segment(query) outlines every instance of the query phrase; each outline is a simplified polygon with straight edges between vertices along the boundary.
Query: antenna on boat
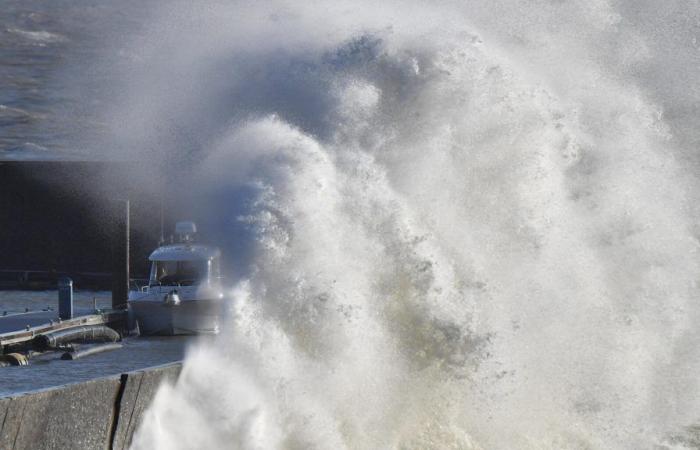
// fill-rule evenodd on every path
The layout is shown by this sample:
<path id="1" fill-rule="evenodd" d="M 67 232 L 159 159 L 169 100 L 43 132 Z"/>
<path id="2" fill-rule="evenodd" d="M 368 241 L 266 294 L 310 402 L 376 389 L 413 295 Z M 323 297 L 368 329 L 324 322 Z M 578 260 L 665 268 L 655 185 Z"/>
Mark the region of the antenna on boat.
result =
<path id="1" fill-rule="evenodd" d="M 160 246 L 164 244 L 165 243 L 164 226 L 164 196 L 163 192 L 161 192 L 160 199 L 160 235 L 158 245 Z"/>
<path id="2" fill-rule="evenodd" d="M 179 237 L 179 242 L 184 243 L 188 243 L 192 242 L 197 231 L 196 224 L 190 221 L 185 221 L 181 222 L 177 222 L 175 228 L 175 234 Z"/>

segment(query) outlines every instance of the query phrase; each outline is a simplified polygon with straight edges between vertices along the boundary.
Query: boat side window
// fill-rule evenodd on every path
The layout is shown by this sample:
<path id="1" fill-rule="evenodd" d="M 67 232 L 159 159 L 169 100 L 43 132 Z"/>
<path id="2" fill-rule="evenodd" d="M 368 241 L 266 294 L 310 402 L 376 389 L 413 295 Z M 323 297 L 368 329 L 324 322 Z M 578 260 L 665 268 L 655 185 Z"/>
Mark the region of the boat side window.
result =
<path id="1" fill-rule="evenodd" d="M 151 279 L 151 284 L 172 285 L 191 285 L 207 279 L 208 275 L 208 263 L 205 259 L 201 261 L 154 261 L 152 270 Z"/>

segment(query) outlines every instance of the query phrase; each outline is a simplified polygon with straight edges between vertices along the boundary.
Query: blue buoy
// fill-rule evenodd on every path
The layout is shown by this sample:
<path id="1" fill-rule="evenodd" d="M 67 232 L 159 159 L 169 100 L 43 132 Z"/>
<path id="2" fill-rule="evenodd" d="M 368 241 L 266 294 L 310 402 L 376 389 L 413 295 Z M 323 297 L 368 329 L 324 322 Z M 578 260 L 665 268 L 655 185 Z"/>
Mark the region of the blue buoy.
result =
<path id="1" fill-rule="evenodd" d="M 58 307 L 60 320 L 73 319 L 73 281 L 69 278 L 61 278 L 58 283 L 58 289 L 59 303 Z"/>

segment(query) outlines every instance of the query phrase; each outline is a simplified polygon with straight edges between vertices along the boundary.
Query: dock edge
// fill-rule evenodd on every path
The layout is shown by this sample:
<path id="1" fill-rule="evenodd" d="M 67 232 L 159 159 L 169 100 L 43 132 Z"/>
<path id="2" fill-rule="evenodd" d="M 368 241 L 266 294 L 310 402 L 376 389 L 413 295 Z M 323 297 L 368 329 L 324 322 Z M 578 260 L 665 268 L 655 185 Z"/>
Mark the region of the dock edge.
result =
<path id="1" fill-rule="evenodd" d="M 9 450 L 42 449 L 104 449 L 125 450 L 129 448 L 133 434 L 138 427 L 144 412 L 150 404 L 163 381 L 176 382 L 182 368 L 181 361 L 111 376 L 0 398 L 0 448 Z"/>

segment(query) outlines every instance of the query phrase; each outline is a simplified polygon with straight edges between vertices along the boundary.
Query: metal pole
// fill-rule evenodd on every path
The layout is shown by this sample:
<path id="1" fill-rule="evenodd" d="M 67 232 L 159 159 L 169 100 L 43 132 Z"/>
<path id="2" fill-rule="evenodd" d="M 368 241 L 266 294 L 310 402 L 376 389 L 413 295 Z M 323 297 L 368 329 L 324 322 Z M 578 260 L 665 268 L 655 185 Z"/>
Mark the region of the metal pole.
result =
<path id="1" fill-rule="evenodd" d="M 129 266 L 130 250 L 129 246 L 130 234 L 130 204 L 129 200 L 119 201 L 119 206 L 123 209 L 117 217 L 113 239 L 113 259 L 114 267 L 113 272 L 112 309 L 125 309 L 127 305 L 129 286 L 130 269 Z"/>
<path id="2" fill-rule="evenodd" d="M 61 278 L 58 283 L 58 298 L 59 296 L 58 308 L 59 318 L 63 320 L 73 319 L 73 281 L 69 278 Z"/>
<path id="3" fill-rule="evenodd" d="M 165 243 L 164 234 L 164 195 L 165 194 L 161 193 L 160 202 L 160 239 L 158 245 L 163 245 L 164 241 Z"/>

